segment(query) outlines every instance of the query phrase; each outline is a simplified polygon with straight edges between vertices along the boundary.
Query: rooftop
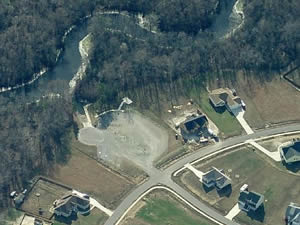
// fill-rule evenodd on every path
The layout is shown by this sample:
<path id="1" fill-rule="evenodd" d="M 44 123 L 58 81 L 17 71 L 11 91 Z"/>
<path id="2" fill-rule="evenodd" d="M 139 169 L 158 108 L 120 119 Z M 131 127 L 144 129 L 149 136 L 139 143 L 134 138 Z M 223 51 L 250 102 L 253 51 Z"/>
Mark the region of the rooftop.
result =
<path id="1" fill-rule="evenodd" d="M 64 196 L 60 199 L 55 202 L 56 206 L 55 204 L 54 210 L 61 212 L 67 213 L 67 214 L 71 212 L 69 211 L 72 211 L 74 205 L 77 205 L 81 207 L 86 207 L 90 204 L 89 199 L 84 198 L 76 194 L 72 193 L 68 193 L 68 194 Z"/>
<path id="2" fill-rule="evenodd" d="M 292 145 L 285 147 L 282 148 L 284 154 L 286 159 L 287 159 L 291 158 L 295 156 L 299 156 L 300 158 L 300 141 L 297 141 L 292 144 Z"/>
<path id="3" fill-rule="evenodd" d="M 231 180 L 227 175 L 226 177 L 225 173 L 221 170 L 216 169 L 218 168 L 212 167 L 212 169 L 203 175 L 203 179 L 205 179 L 207 183 L 211 182 L 215 182 L 217 188 L 221 189 L 226 186 L 230 184 L 231 184 Z"/>
<path id="4" fill-rule="evenodd" d="M 287 219 L 289 224 L 295 225 L 300 224 L 300 205 L 298 205 L 294 203 L 289 203 L 291 204 L 287 207 L 286 214 L 286 219 Z"/>
<path id="5" fill-rule="evenodd" d="M 256 204 L 261 200 L 259 199 L 263 198 L 263 195 L 260 194 L 252 191 L 249 192 L 245 190 L 240 192 L 240 195 L 238 200 L 242 202 L 253 203 L 251 204 Z"/>
<path id="6" fill-rule="evenodd" d="M 229 106 L 233 106 L 237 104 L 241 104 L 241 100 L 239 96 L 235 96 L 232 91 L 228 88 L 220 88 L 212 91 L 209 95 L 210 100 L 212 101 L 215 106 L 216 106 L 223 103 L 223 104 L 225 103 Z"/>

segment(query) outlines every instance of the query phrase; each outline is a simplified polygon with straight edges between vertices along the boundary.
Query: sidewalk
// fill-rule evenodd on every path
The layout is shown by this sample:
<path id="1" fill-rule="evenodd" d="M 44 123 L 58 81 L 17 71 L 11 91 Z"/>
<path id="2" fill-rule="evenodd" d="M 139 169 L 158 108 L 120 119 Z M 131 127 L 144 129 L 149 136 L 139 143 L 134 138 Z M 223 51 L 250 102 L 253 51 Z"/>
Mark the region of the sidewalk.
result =
<path id="1" fill-rule="evenodd" d="M 195 168 L 189 163 L 184 166 L 184 167 L 190 170 L 199 178 L 200 182 L 202 182 L 202 177 L 204 173 L 200 171 Z"/>
<path id="2" fill-rule="evenodd" d="M 251 144 L 251 145 L 265 154 L 269 157 L 273 159 L 274 161 L 278 162 L 282 161 L 280 154 L 280 152 L 279 151 L 273 152 L 271 152 L 266 149 L 252 140 L 249 140 L 245 142 L 250 144 Z"/>

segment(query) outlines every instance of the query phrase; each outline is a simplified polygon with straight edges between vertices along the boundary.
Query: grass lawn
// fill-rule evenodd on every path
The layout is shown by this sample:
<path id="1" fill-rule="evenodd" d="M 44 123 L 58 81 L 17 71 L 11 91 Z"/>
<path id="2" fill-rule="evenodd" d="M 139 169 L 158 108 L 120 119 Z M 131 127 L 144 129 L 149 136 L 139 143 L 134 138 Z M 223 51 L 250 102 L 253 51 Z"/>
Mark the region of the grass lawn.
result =
<path id="1" fill-rule="evenodd" d="M 200 106 L 203 111 L 217 126 L 223 134 L 223 135 L 227 137 L 229 136 L 233 136 L 241 134 L 242 130 L 242 128 L 236 118 L 232 115 L 226 110 L 222 113 L 220 113 L 216 112 L 209 102 L 208 93 L 204 91 L 202 91 L 200 95 L 200 99 L 199 102 Z"/>
<path id="2" fill-rule="evenodd" d="M 67 220 L 64 222 L 65 221 L 55 220 L 53 224 L 54 225 L 63 225 L 67 224 L 78 225 L 103 225 L 108 218 L 108 216 L 99 210 L 97 209 L 93 209 L 90 214 L 86 215 L 82 215 L 78 214 L 76 219 L 72 220 Z"/>
<path id="3" fill-rule="evenodd" d="M 133 217 L 135 218 L 127 218 L 123 221 L 122 225 L 213 225 L 214 223 L 201 216 L 201 215 L 189 208 L 172 196 L 168 192 L 160 191 L 154 191 L 144 198 L 141 206 L 135 210 Z"/>
<path id="4" fill-rule="evenodd" d="M 243 148 L 241 150 L 226 154 L 207 161 L 204 163 L 196 165 L 196 168 L 204 172 L 208 170 L 213 166 L 224 170 L 227 175 L 231 177 L 232 181 L 232 191 L 229 197 L 225 196 L 221 197 L 215 190 L 206 193 L 195 175 L 189 171 L 182 174 L 180 181 L 191 191 L 197 196 L 211 205 L 225 215 L 237 202 L 240 187 L 245 183 L 249 185 L 249 189 L 257 192 L 263 194 L 265 198 L 264 209 L 264 213 L 259 215 L 259 218 L 250 218 L 245 212 L 241 212 L 235 219 L 242 224 L 253 225 L 262 225 L 260 224 L 277 225 L 284 224 L 284 217 L 285 211 L 289 203 L 292 202 L 300 203 L 299 189 L 300 190 L 299 174 L 292 173 L 279 163 L 274 163 L 264 155 L 258 151 L 253 152 L 251 148 Z"/>

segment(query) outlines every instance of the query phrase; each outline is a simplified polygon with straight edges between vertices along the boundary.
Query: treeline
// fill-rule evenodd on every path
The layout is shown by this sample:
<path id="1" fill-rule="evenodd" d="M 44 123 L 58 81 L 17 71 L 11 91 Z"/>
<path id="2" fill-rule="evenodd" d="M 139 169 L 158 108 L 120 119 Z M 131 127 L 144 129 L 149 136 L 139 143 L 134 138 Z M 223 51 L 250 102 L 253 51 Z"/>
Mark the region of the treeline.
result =
<path id="1" fill-rule="evenodd" d="M 209 25 L 211 16 L 214 12 L 217 5 L 217 0 L 182 0 L 164 1 L 160 0 L 146 1 L 142 0 L 136 1 L 127 0 L 119 1 L 93 0 L 69 1 L 65 0 L 59 1 L 41 0 L 37 1 L 15 0 L 4 0 L 0 2 L 0 87 L 4 87 L 13 86 L 31 80 L 34 73 L 38 72 L 44 67 L 52 67 L 55 62 L 57 54 L 57 50 L 63 46 L 61 41 L 65 31 L 73 24 L 77 23 L 80 19 L 96 10 L 100 8 L 126 10 L 133 12 L 152 13 L 152 21 L 159 21 L 160 28 L 167 31 L 174 30 L 178 31 L 195 32 Z"/>
<path id="2" fill-rule="evenodd" d="M 141 13 L 145 15 L 151 15 L 150 20 L 153 20 L 150 22 L 156 23 L 162 31 L 169 32 L 185 32 L 191 34 L 195 34 L 204 29 L 208 28 L 212 23 L 215 15 L 218 11 L 220 5 L 219 0 L 150 0 L 104 0 L 100 3 L 107 8 L 116 9 L 120 11 L 125 10 L 134 13 Z"/>
<path id="3" fill-rule="evenodd" d="M 62 37 L 64 33 L 72 24 L 77 23 L 79 19 L 90 13 L 96 7 L 96 1 L 83 0 L 79 1 L 71 1 L 63 0 L 59 1 L 41 0 L 37 1 L 17 0 L 0 0 L 0 87 L 13 86 L 31 80 L 34 73 L 38 72 L 44 67 L 51 67 L 54 65 L 58 49 L 62 47 Z"/>
<path id="4" fill-rule="evenodd" d="M 36 174 L 47 173 L 58 162 L 65 162 L 68 157 L 69 153 L 70 134 L 73 125 L 72 106 L 69 101 L 62 98 L 43 98 L 37 103 L 25 103 L 24 99 L 19 98 L 17 102 L 13 102 L 9 99 L 0 96 L 0 188 L 0 208 L 6 208 L 9 204 L 9 193 L 14 190 L 21 191 L 24 184 Z"/>
<path id="5" fill-rule="evenodd" d="M 215 34 L 200 30 L 197 34 L 191 35 L 180 32 L 166 32 L 155 36 L 147 35 L 135 39 L 135 32 L 131 32 L 131 36 L 125 35 L 125 31 L 130 30 L 134 25 L 127 22 L 123 24 L 124 32 L 112 32 L 111 27 L 115 18 L 107 19 L 100 17 L 93 20 L 90 26 L 94 48 L 90 56 L 91 64 L 86 76 L 78 85 L 75 92 L 77 100 L 85 100 L 96 103 L 96 107 L 100 110 L 104 110 L 118 104 L 123 94 L 132 97 L 140 104 L 148 105 L 149 101 L 155 102 L 159 101 L 158 93 L 164 91 L 172 98 L 190 88 L 183 84 L 204 84 L 207 79 L 213 79 L 219 76 L 234 80 L 237 71 L 242 70 L 260 79 L 267 79 L 271 76 L 276 75 L 290 64 L 299 60 L 300 50 L 300 18 L 296 15 L 300 10 L 300 1 L 294 0 L 289 1 L 271 0 L 256 0 L 252 1 L 244 1 L 245 21 L 243 27 L 236 32 L 230 38 L 220 39 L 213 38 Z"/>

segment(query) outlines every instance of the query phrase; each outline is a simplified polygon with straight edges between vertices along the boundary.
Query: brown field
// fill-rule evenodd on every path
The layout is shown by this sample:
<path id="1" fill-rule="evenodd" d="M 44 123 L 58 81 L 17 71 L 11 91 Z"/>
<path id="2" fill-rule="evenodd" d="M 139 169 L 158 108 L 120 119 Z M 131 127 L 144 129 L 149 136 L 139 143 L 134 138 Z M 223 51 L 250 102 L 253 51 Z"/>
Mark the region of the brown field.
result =
<path id="1" fill-rule="evenodd" d="M 224 86 L 236 89 L 239 96 L 243 99 L 246 104 L 246 109 L 245 118 L 252 128 L 261 128 L 268 124 L 282 123 L 292 121 L 300 121 L 300 93 L 292 87 L 284 80 L 278 77 L 274 78 L 270 81 L 260 81 L 255 78 L 241 74 L 239 74 L 235 82 L 224 84 L 226 82 L 222 82 L 210 84 L 210 89 Z"/>
<path id="2" fill-rule="evenodd" d="M 276 163 L 272 161 L 260 152 L 247 148 L 243 148 L 243 149 L 222 155 L 199 164 L 194 167 L 204 172 L 208 170 L 213 166 L 224 170 L 227 175 L 231 177 L 232 181 L 232 190 L 231 194 L 222 196 L 214 190 L 206 192 L 196 176 L 189 171 L 185 171 L 180 178 L 179 183 L 189 190 L 196 196 L 214 207 L 224 215 L 226 215 L 237 202 L 240 187 L 245 183 L 249 185 L 249 189 L 255 191 L 264 195 L 266 201 L 264 203 L 264 213 L 255 215 L 258 217 L 249 217 L 245 212 L 241 212 L 235 219 L 242 224 L 251 225 L 260 225 L 264 224 L 269 225 L 279 225 L 283 224 L 284 215 L 287 207 L 290 202 L 296 202 L 300 203 L 300 194 L 299 196 L 300 185 L 299 180 L 300 176 L 299 169 L 293 172 L 289 170 L 280 163 Z"/>
<path id="3" fill-rule="evenodd" d="M 282 136 L 266 140 L 259 142 L 258 143 L 262 146 L 268 150 L 272 152 L 277 151 L 279 146 L 284 143 L 287 142 L 292 141 L 294 139 L 300 138 L 300 134 L 295 134 L 297 135 Z"/>
<path id="4" fill-rule="evenodd" d="M 52 206 L 55 200 L 60 198 L 66 194 L 66 193 L 71 190 L 63 187 L 47 181 L 43 179 L 39 179 L 32 189 L 28 194 L 23 204 L 22 205 L 21 209 L 27 212 L 31 213 L 35 215 L 39 215 L 39 208 L 42 208 L 43 212 L 42 218 L 43 217 L 49 219 L 51 218 L 52 214 L 49 210 Z M 39 198 L 36 194 L 40 194 Z"/>
<path id="5" fill-rule="evenodd" d="M 55 179 L 66 184 L 79 191 L 87 193 L 91 195 L 97 199 L 100 203 L 109 208 L 115 208 L 122 199 L 129 191 L 135 184 L 127 179 L 101 165 L 100 163 L 77 150 L 73 146 L 71 157 L 67 164 L 63 166 L 58 166 L 54 172 L 52 176 Z M 86 148 L 89 146 L 83 146 Z M 82 146 L 80 147 L 82 150 Z"/>

